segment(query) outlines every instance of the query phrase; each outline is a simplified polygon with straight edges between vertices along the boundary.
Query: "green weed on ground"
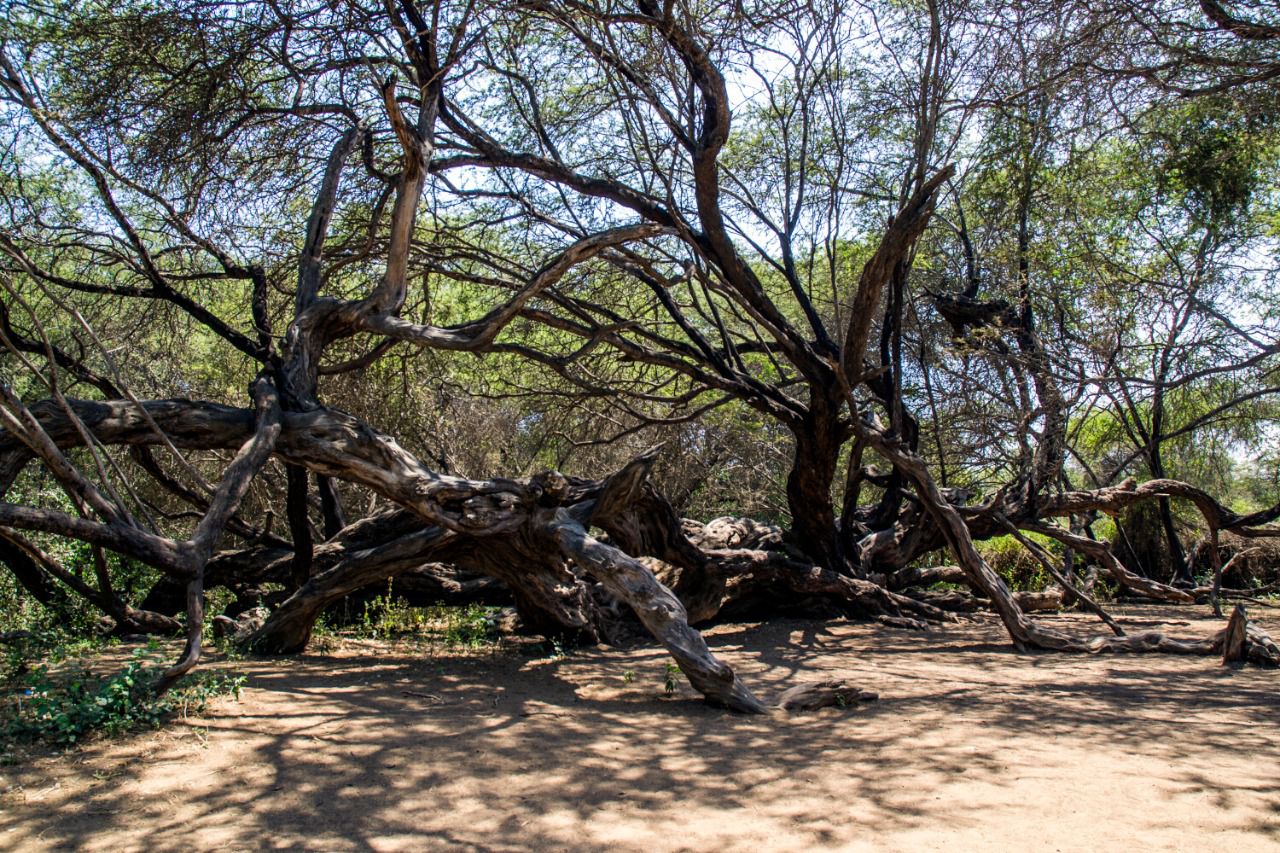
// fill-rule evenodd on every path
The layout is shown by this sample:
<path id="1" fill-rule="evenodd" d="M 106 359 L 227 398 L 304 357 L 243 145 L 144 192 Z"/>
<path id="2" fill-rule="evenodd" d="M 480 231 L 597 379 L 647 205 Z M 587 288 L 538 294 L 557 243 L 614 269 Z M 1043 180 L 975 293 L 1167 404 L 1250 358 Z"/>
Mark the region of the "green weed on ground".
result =
<path id="1" fill-rule="evenodd" d="M 238 698 L 246 677 L 237 673 L 217 670 L 202 670 L 192 674 L 161 696 L 156 696 L 153 687 L 167 664 L 160 646 L 154 642 L 133 651 L 119 671 L 104 675 L 92 673 L 79 651 L 69 650 L 66 645 L 43 646 L 40 638 L 6 648 L 3 678 L 4 699 L 0 711 L 0 747 L 17 742 L 40 743 L 53 746 L 70 746 L 98 734 L 109 736 L 144 728 L 155 728 L 171 718 L 203 713 L 212 699 L 225 696 Z"/>
<path id="2" fill-rule="evenodd" d="M 441 603 L 426 607 L 412 606 L 388 588 L 387 592 L 366 602 L 358 618 L 351 620 L 344 626 L 335 625 L 329 615 L 323 616 L 313 627 L 312 642 L 319 651 L 332 651 L 344 636 L 364 640 L 406 640 L 441 645 L 447 649 L 473 650 L 491 647 L 499 643 L 500 635 L 497 625 L 500 608 L 473 603 L 460 606 L 452 606 Z"/>

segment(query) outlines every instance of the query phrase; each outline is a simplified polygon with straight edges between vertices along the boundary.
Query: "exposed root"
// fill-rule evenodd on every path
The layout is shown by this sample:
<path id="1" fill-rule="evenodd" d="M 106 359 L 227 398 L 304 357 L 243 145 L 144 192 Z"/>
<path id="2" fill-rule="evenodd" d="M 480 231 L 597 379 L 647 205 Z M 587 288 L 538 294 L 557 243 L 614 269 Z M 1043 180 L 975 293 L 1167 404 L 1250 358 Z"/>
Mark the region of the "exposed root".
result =
<path id="1" fill-rule="evenodd" d="M 1265 631 L 1249 620 L 1242 605 L 1237 605 L 1228 626 L 1205 639 L 1185 639 L 1173 638 L 1160 631 L 1148 631 L 1126 635 L 1082 639 L 1033 622 L 1029 639 L 1037 647 L 1050 650 L 1096 654 L 1105 652 L 1138 654 L 1155 653 L 1209 656 L 1224 655 L 1224 662 L 1249 662 L 1268 667 L 1280 666 L 1280 650 Z"/>
<path id="2" fill-rule="evenodd" d="M 888 627 L 906 630 L 910 630 L 923 631 L 928 630 L 932 627 L 929 623 L 919 620 L 902 617 L 882 615 L 875 618 L 877 622 Z"/>
<path id="3" fill-rule="evenodd" d="M 858 702 L 871 702 L 879 700 L 879 695 L 875 692 L 848 686 L 846 682 L 837 680 L 830 680 L 820 682 L 797 685 L 785 691 L 779 698 L 777 708 L 789 712 L 811 711 L 827 707 L 847 707 Z"/>

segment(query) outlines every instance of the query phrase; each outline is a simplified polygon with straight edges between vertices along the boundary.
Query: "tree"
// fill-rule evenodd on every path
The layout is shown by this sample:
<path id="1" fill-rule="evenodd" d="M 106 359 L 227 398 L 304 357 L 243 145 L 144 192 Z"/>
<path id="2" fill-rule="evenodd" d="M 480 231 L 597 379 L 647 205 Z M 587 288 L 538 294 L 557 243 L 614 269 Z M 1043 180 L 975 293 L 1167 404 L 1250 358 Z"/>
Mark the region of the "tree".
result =
<path id="1" fill-rule="evenodd" d="M 1277 390 L 1273 377 L 1278 343 L 1260 320 L 1271 308 L 1264 283 L 1275 271 L 1249 255 L 1261 236 L 1264 220 L 1250 207 L 1267 201 L 1259 191 L 1260 164 L 1274 149 L 1264 122 L 1203 98 L 1191 104 L 1158 110 L 1144 118 L 1149 149 L 1156 159 L 1158 181 L 1126 178 L 1124 161 L 1137 153 L 1136 144 L 1105 155 L 1114 165 L 1095 158 L 1085 167 L 1105 176 L 1112 195 L 1119 182 L 1136 188 L 1100 210 L 1076 236 L 1108 290 L 1127 294 L 1124 304 L 1110 303 L 1092 323 L 1098 334 L 1091 349 L 1100 379 L 1097 387 L 1131 451 L 1089 473 L 1096 485 L 1115 481 L 1141 459 L 1148 477 L 1169 477 L 1169 453 L 1189 462 L 1197 454 L 1186 445 L 1198 443 L 1202 452 L 1215 429 L 1229 439 L 1245 436 L 1266 418 L 1266 405 Z M 1157 506 L 1176 584 L 1189 587 L 1195 584 L 1175 526 L 1169 500 L 1162 497 Z M 1100 231 L 1099 220 L 1119 212 L 1121 217 L 1114 227 L 1128 236 L 1099 246 L 1084 230 Z"/>
<path id="2" fill-rule="evenodd" d="M 163 5 L 14 5 L 7 14 L 0 58 L 7 137 L 3 343 L 20 384 L 3 385 L 0 483 L 10 491 L 34 461 L 65 493 L 63 506 L 0 503 L 18 577 L 33 577 L 29 561 L 133 627 L 172 631 L 171 595 L 158 584 L 147 610 L 118 600 L 105 567 L 90 586 L 41 551 L 39 535 L 88 542 L 101 568 L 108 550 L 145 563 L 185 589 L 187 649 L 166 684 L 199 661 L 205 588 L 215 582 L 256 601 L 268 580 L 286 587 L 251 643 L 270 652 L 301 649 L 322 609 L 350 593 L 429 563 L 450 563 L 503 581 L 531 631 L 601 638 L 620 630 L 617 604 L 626 604 L 707 697 L 746 712 L 763 707 L 688 625 L 738 598 L 819 598 L 855 612 L 944 620 L 943 610 L 889 588 L 922 582 L 907 564 L 945 546 L 957 556 L 962 578 L 999 612 L 1015 644 L 1078 651 L 1106 648 L 1209 651 L 1222 645 L 1138 636 L 1083 640 L 1036 623 L 974 545 L 974 538 L 1037 529 L 1096 556 L 1125 584 L 1182 601 L 1190 595 L 1132 577 L 1104 546 L 1045 522 L 1171 495 L 1191 499 L 1213 528 L 1252 532 L 1280 509 L 1240 516 L 1198 489 L 1169 479 L 1079 493 L 1059 489 L 1068 409 L 1035 317 L 1030 269 L 1032 201 L 1047 134 L 1041 94 L 1011 93 L 1001 103 L 1030 122 L 1017 133 L 1017 305 L 981 299 L 971 250 L 967 288 L 933 300 L 959 337 L 983 329 L 1000 372 L 1023 384 L 1019 462 L 998 492 L 976 508 L 938 485 L 922 452 L 913 380 L 930 377 L 926 346 L 913 362 L 910 334 L 914 264 L 979 107 L 1005 69 L 989 61 L 998 16 L 976 4 L 896 5 L 863 16 L 837 3 L 782 5 L 579 2 L 248 4 L 235 7 L 181 0 Z M 690 422 L 720 407 L 744 406 L 791 437 L 788 535 L 747 521 L 688 526 L 646 478 L 655 456 L 644 453 L 611 476 L 472 479 L 450 474 L 329 398 L 342 382 L 405 347 L 515 357 L 554 373 L 562 390 L 608 406 L 624 431 Z M 139 349 L 182 353 L 167 382 L 119 350 L 131 336 Z M 135 328 L 103 309 L 128 305 L 141 316 Z M 220 403 L 192 400 L 194 384 L 225 397 Z M 276 508 L 287 520 L 287 538 L 271 531 Z"/>

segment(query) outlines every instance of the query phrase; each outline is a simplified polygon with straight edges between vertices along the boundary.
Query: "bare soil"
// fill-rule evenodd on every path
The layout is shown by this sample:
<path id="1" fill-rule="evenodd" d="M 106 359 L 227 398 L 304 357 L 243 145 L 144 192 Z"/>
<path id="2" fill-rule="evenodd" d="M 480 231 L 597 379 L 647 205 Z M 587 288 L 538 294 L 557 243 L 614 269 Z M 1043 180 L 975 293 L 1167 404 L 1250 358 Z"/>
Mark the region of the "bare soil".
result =
<path id="1" fill-rule="evenodd" d="M 62 755 L 38 755 L 0 772 L 0 850 L 536 850 L 709 851 L 1001 849 L 1036 850 L 1280 850 L 1280 672 L 1230 669 L 1209 658 L 1016 654 L 995 619 L 985 617 L 944 631 L 917 633 L 841 621 L 719 626 L 707 632 L 710 644 L 765 698 L 798 683 L 835 677 L 881 694 L 880 701 L 804 714 L 742 718 L 705 706 L 686 685 L 664 697 L 665 654 L 655 648 L 583 650 L 557 660 L 518 653 L 429 656 L 424 649 L 350 644 L 337 653 L 237 663 L 250 679 L 241 702 L 221 701 L 203 718 L 115 741 L 99 741 Z M 1205 635 L 1221 625 L 1201 608 L 1141 609 L 1119 613 L 1133 629 L 1163 626 L 1182 636 Z M 1047 617 L 1089 632 L 1102 628 L 1078 615 Z M 1251 610 L 1277 636 L 1275 611 Z"/>

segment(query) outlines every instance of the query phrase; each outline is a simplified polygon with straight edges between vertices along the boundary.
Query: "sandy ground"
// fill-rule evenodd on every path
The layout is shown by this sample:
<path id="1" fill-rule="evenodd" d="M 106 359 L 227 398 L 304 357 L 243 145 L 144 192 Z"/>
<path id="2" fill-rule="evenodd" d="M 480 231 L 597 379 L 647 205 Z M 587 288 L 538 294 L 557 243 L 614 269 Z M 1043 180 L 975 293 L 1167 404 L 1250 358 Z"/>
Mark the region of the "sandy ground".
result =
<path id="1" fill-rule="evenodd" d="M 555 661 L 515 654 L 425 658 L 409 649 L 372 649 L 239 664 L 251 679 L 241 702 L 220 702 L 206 718 L 0 769 L 0 850 L 613 850 L 767 851 L 829 849 L 870 850 L 1279 850 L 1280 846 L 1280 672 L 1226 669 L 1212 659 L 1014 654 L 996 622 L 985 620 L 925 635 L 842 621 L 723 626 L 708 632 L 710 643 L 765 697 L 801 682 L 836 676 L 882 694 L 880 702 L 793 716 L 739 717 L 705 707 L 685 684 L 670 698 L 662 696 L 666 656 L 651 648 L 585 650 Z M 1183 611 L 1135 610 L 1125 622 L 1138 628 L 1168 623 L 1180 635 L 1207 633 L 1217 624 Z M 1274 636 L 1280 620 L 1259 612 Z M 1052 619 L 1085 627 L 1081 616 Z"/>

